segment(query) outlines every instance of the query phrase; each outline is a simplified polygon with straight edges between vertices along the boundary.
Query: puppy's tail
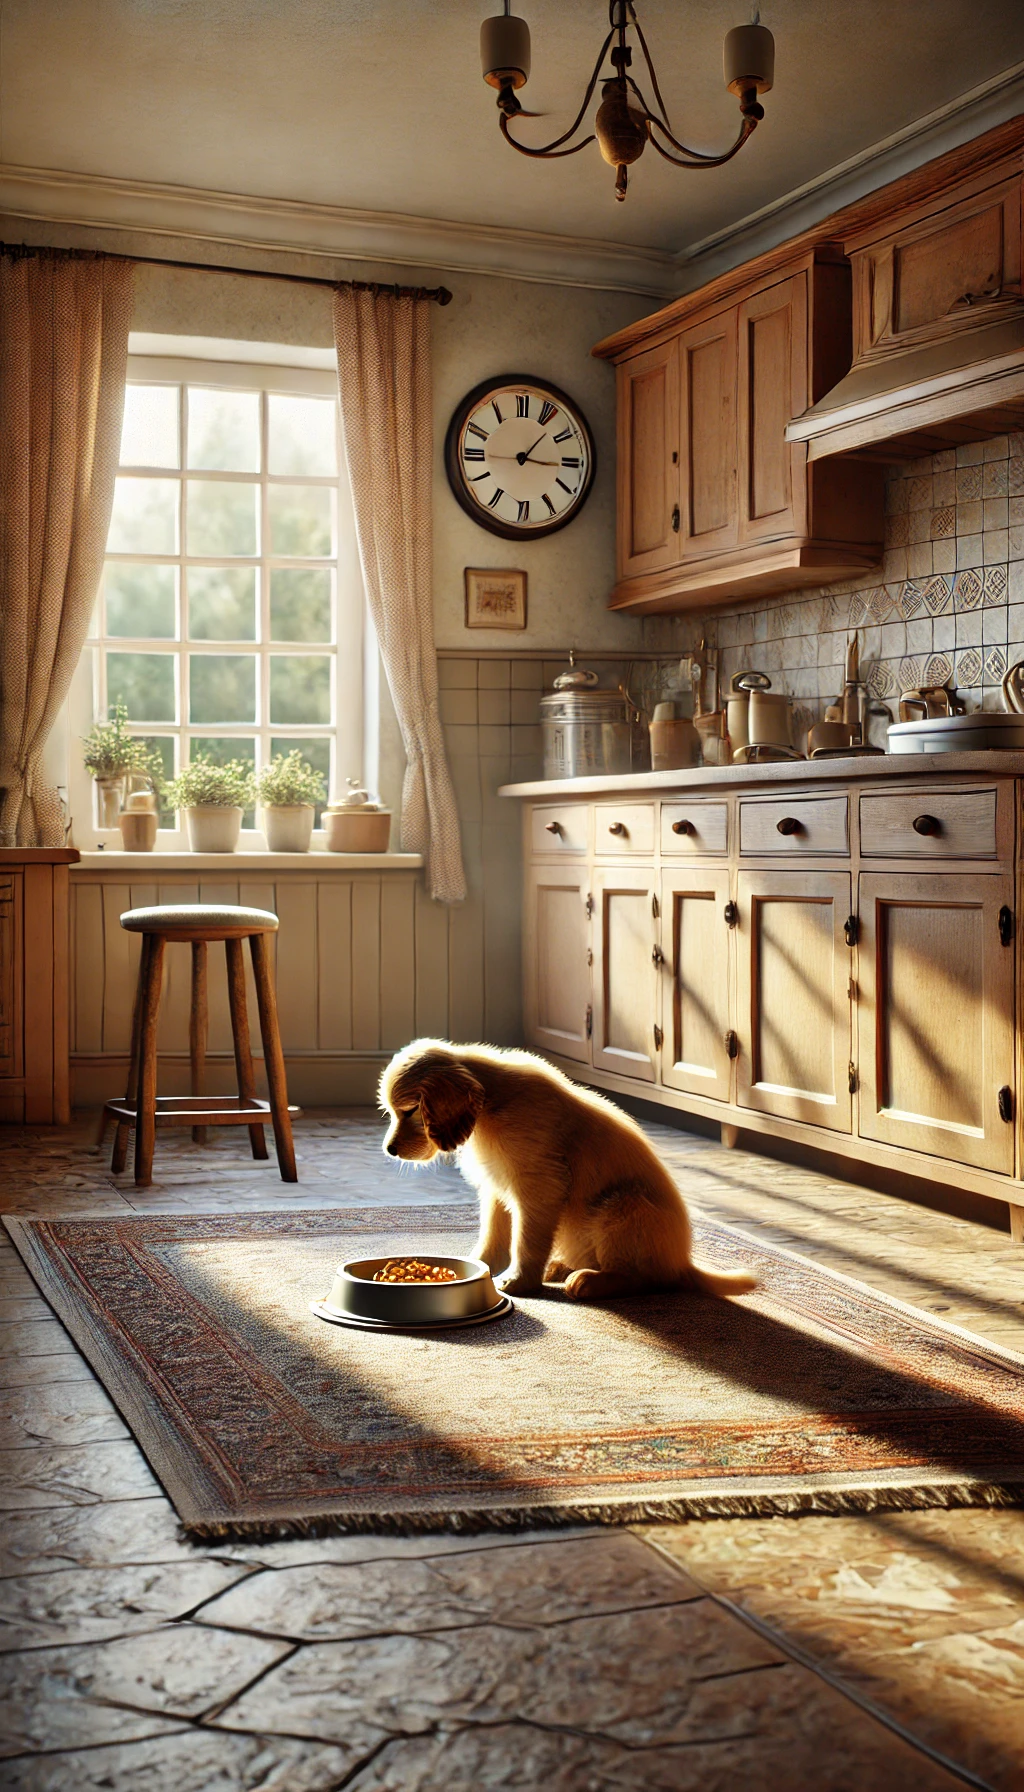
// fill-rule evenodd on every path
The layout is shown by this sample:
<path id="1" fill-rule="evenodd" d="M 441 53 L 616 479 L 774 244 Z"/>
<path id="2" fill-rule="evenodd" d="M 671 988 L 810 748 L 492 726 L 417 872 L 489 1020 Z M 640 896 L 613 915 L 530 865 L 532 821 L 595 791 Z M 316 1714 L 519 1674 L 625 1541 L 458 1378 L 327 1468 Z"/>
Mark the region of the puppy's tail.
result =
<path id="1" fill-rule="evenodd" d="M 718 1297 L 737 1296 L 751 1291 L 759 1285 L 758 1277 L 741 1272 L 719 1272 L 704 1268 L 691 1262 L 684 1274 L 680 1279 L 683 1286 L 696 1292 Z"/>

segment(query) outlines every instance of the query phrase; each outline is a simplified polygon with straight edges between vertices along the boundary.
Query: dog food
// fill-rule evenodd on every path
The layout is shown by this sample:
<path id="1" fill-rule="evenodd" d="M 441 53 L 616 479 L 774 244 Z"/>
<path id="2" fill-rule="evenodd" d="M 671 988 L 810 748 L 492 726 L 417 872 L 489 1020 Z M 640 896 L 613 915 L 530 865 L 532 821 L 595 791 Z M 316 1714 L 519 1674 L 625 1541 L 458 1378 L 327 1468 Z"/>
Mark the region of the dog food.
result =
<path id="1" fill-rule="evenodd" d="M 458 1279 L 456 1271 L 448 1266 L 425 1263 L 415 1259 L 395 1259 L 388 1262 L 374 1274 L 373 1281 L 379 1282 L 407 1284 L 412 1283 L 441 1283 L 452 1282 Z"/>

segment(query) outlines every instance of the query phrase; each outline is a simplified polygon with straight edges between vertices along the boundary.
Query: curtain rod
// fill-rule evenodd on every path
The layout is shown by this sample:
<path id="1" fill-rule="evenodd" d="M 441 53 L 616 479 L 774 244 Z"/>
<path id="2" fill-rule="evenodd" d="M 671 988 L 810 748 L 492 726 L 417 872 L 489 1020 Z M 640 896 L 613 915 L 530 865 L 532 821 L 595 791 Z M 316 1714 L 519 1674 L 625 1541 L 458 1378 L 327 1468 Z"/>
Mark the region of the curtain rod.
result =
<path id="1" fill-rule="evenodd" d="M 451 302 L 453 295 L 447 287 L 428 288 L 420 286 L 407 286 L 389 282 L 341 281 L 286 272 L 266 271 L 221 264 L 194 262 L 167 258 L 132 255 L 121 256 L 109 251 L 80 249 L 56 249 L 51 246 L 0 243 L 0 253 L 16 257 L 46 254 L 59 254 L 85 259 L 111 259 L 128 260 L 139 264 L 174 267 L 192 271 L 220 272 L 248 277 L 283 281 L 327 288 L 333 290 L 340 288 L 377 293 L 389 293 L 394 296 L 430 300 L 443 307 Z"/>

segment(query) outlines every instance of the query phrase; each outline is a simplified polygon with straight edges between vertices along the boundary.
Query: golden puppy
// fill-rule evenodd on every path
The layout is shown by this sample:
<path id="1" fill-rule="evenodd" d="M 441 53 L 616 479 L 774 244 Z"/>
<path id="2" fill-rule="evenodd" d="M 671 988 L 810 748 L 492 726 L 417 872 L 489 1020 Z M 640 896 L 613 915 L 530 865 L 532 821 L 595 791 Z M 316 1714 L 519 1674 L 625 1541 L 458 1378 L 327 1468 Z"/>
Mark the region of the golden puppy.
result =
<path id="1" fill-rule="evenodd" d="M 535 1293 L 544 1282 L 563 1281 L 569 1299 L 590 1299 L 674 1286 L 720 1295 L 740 1294 L 756 1287 L 756 1277 L 703 1270 L 692 1262 L 690 1225 L 683 1198 L 638 1126 L 599 1094 L 571 1083 L 561 1072 L 529 1052 L 419 1039 L 396 1054 L 381 1076 L 380 1099 L 391 1120 L 383 1149 L 391 1156 L 420 1163 L 460 1148 L 460 1169 L 481 1197 L 481 1233 L 473 1255 L 486 1262 L 507 1293 Z"/>

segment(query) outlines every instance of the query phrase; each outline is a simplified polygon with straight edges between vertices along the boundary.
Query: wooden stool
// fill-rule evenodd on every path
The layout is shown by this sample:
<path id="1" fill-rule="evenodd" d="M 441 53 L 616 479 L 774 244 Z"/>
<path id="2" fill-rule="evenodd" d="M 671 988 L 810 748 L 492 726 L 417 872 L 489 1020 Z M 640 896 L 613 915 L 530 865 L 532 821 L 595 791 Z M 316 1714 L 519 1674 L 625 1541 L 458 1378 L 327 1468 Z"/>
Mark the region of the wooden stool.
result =
<path id="1" fill-rule="evenodd" d="M 130 1068 L 126 1097 L 105 1103 L 100 1142 L 109 1116 L 117 1121 L 111 1168 L 117 1173 L 125 1168 L 129 1128 L 136 1126 L 134 1182 L 141 1187 L 151 1184 L 156 1127 L 191 1125 L 195 1140 L 202 1142 L 207 1125 L 247 1124 L 254 1158 L 268 1157 L 263 1122 L 271 1119 L 281 1177 L 288 1182 L 297 1180 L 290 1115 L 299 1111 L 289 1107 L 274 991 L 265 938 L 278 928 L 278 917 L 271 912 L 243 907 L 197 904 L 139 908 L 120 915 L 121 928 L 143 935 L 139 975 L 133 1018 Z M 190 1027 L 191 1097 L 158 1097 L 156 1036 L 165 943 L 189 942 L 192 948 Z M 207 1038 L 207 942 L 225 941 L 229 998 L 238 1089 L 238 1096 L 209 1097 L 202 1094 Z M 249 938 L 270 1101 L 257 1099 L 249 1038 L 242 942 Z"/>

